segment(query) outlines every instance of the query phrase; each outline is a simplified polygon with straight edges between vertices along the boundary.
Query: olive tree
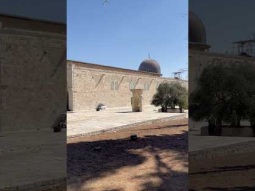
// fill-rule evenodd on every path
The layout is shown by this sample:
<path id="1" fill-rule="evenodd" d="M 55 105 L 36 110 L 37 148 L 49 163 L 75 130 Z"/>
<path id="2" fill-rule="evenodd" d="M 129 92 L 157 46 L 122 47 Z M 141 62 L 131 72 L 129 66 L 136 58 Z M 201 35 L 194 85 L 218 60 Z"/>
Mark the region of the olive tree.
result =
<path id="1" fill-rule="evenodd" d="M 199 78 L 197 82 L 197 88 L 191 94 L 189 100 L 190 104 L 189 112 L 192 119 L 196 121 L 201 121 L 205 120 L 208 122 L 209 132 L 211 134 L 220 135 L 223 122 L 228 124 L 233 127 L 241 127 L 241 121 L 247 119 L 251 122 L 253 117 L 250 113 L 253 111 L 254 107 L 250 98 L 255 96 L 255 78 L 254 74 L 255 70 L 255 67 L 248 63 L 239 64 L 225 65 L 224 64 L 210 65 L 205 68 Z"/>
<path id="2" fill-rule="evenodd" d="M 167 108 L 170 107 L 171 109 L 175 109 L 176 106 L 179 106 L 180 110 L 180 112 L 183 112 L 183 109 L 187 108 L 188 102 L 188 94 L 186 88 L 182 87 L 181 83 L 175 82 L 172 83 L 164 82 L 160 84 L 159 83 L 156 94 L 154 95 L 152 100 L 151 103 L 152 104 L 156 106 L 161 106 L 162 113 L 163 112 L 167 112 Z"/>

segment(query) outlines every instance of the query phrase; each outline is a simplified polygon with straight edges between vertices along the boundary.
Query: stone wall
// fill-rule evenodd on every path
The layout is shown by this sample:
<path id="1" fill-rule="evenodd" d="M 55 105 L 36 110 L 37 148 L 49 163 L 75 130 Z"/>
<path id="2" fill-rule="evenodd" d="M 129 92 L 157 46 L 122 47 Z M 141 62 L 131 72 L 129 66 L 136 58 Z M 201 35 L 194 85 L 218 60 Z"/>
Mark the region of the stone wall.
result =
<path id="1" fill-rule="evenodd" d="M 57 116 L 66 111 L 66 34 L 66 28 L 64 24 L 50 23 L 39 21 L 5 16 L 1 16 L 0 21 L 0 73 L 0 133 L 17 130 L 37 129 L 44 128 L 50 128 Z"/>
<path id="2" fill-rule="evenodd" d="M 129 88 L 140 88 L 144 90 L 142 95 L 143 97 L 143 106 L 150 105 L 151 100 L 156 91 L 157 86 L 162 82 L 166 81 L 169 82 L 175 81 L 175 79 L 168 78 L 164 78 L 157 74 L 132 70 L 125 69 L 92 64 L 72 61 L 68 61 L 67 65 L 68 87 L 69 106 L 71 110 L 75 111 L 80 110 L 88 110 L 95 109 L 98 103 L 104 103 L 108 108 L 121 107 L 131 107 L 131 101 L 132 93 Z M 187 89 L 188 86 L 187 81 L 183 81 L 179 80 Z"/>

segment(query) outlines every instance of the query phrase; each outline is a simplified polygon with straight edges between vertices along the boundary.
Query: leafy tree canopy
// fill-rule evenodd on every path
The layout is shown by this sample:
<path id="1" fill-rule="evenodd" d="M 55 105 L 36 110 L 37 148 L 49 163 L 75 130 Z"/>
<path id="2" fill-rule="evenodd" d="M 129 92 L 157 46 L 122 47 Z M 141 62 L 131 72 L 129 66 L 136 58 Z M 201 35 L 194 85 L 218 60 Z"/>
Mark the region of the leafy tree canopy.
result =
<path id="1" fill-rule="evenodd" d="M 153 97 L 151 104 L 155 105 L 156 106 L 161 106 L 163 112 L 166 112 L 168 107 L 172 108 L 173 109 L 176 107 L 174 106 L 179 106 L 180 110 L 181 113 L 182 111 L 182 110 L 188 107 L 188 96 L 187 89 L 177 82 L 167 83 L 169 82 L 165 82 L 163 83 L 162 83 L 158 86 L 156 94 Z"/>
<path id="2" fill-rule="evenodd" d="M 255 95 L 255 68 L 252 64 L 246 63 L 240 64 L 230 64 L 226 65 L 220 64 L 214 65 L 210 65 L 204 69 L 197 82 L 197 88 L 191 94 L 189 98 L 190 107 L 189 110 L 190 116 L 193 120 L 198 121 L 207 120 L 207 121 L 211 120 L 228 123 L 233 126 L 240 126 L 241 120 L 247 119 L 253 121 L 255 117 L 255 105 L 254 101 Z M 250 115 L 253 111 L 254 116 Z"/>

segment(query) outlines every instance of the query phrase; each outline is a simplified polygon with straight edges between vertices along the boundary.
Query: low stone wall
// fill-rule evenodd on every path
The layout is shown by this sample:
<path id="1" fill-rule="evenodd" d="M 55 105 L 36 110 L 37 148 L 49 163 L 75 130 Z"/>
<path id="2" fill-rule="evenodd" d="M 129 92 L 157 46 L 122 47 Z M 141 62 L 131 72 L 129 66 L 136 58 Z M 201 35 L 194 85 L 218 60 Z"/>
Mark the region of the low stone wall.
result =
<path id="1" fill-rule="evenodd" d="M 252 137 L 253 135 L 253 129 L 250 127 L 244 127 L 242 128 L 222 128 L 222 136 L 228 136 L 243 137 Z"/>
<path id="2" fill-rule="evenodd" d="M 210 158 L 216 158 L 228 156 L 236 154 L 247 153 L 254 152 L 255 150 L 255 141 L 248 141 L 246 142 L 238 143 L 222 146 L 211 148 L 206 149 L 197 151 L 193 151 L 189 152 L 189 162 L 205 160 Z"/>
<path id="3" fill-rule="evenodd" d="M 180 113 L 180 109 L 178 108 L 174 109 L 167 109 L 167 112 L 170 113 Z"/>
<path id="4" fill-rule="evenodd" d="M 222 128 L 222 132 L 221 136 L 225 136 L 238 137 L 253 137 L 253 129 L 250 127 L 234 128 L 224 127 Z M 201 135 L 204 136 L 208 136 L 209 134 L 208 127 L 206 126 L 202 127 L 201 128 Z"/>
<path id="5" fill-rule="evenodd" d="M 180 109 L 178 108 L 174 108 L 176 109 L 167 109 L 167 113 L 180 113 Z M 161 108 L 157 110 L 159 111 L 157 112 L 162 112 Z M 182 112 L 185 113 L 185 111 Z"/>
<path id="6" fill-rule="evenodd" d="M 205 127 L 201 127 L 200 130 L 201 133 L 199 133 L 203 136 L 209 136 L 209 131 L 207 126 L 203 126 Z"/>

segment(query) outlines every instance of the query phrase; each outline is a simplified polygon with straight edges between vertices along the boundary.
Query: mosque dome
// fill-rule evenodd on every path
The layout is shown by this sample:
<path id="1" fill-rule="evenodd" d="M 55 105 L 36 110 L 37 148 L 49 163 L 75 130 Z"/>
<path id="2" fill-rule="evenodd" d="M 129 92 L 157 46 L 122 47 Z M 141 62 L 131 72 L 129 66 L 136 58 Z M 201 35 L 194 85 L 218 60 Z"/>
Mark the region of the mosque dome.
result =
<path id="1" fill-rule="evenodd" d="M 146 59 L 144 60 L 143 60 L 139 67 L 139 71 L 143 71 L 155 73 L 161 74 L 161 71 L 160 66 L 158 62 L 152 59 Z"/>
<path id="2" fill-rule="evenodd" d="M 210 48 L 210 47 L 206 42 L 206 30 L 204 25 L 200 18 L 195 14 L 193 12 L 189 11 L 189 44 L 190 48 L 200 50 L 205 50 Z"/>

